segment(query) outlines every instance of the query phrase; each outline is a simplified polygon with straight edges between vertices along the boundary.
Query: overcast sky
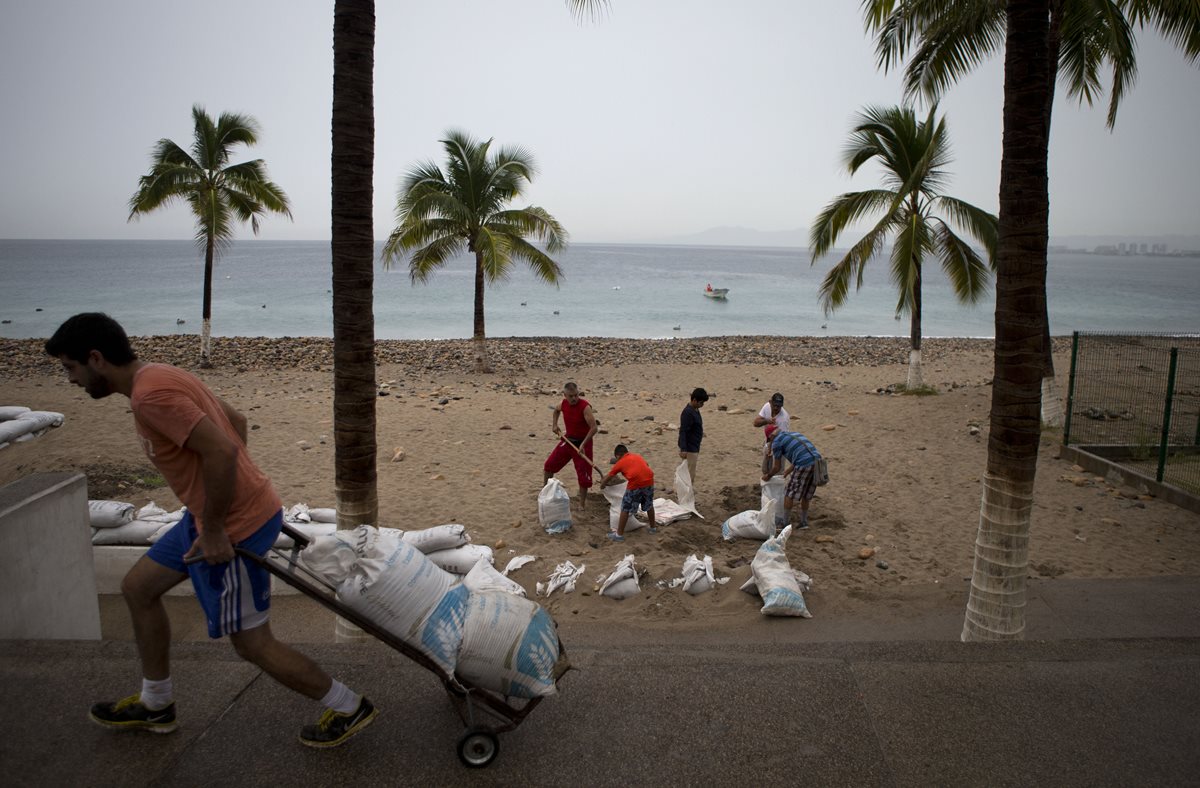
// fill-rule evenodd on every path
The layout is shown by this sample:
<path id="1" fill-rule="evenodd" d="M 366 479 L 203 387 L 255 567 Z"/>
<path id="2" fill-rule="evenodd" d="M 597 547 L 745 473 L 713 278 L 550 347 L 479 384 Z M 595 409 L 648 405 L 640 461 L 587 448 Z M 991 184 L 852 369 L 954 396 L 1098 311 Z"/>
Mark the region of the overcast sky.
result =
<path id="1" fill-rule="evenodd" d="M 417 161 L 440 158 L 439 139 L 449 127 L 531 150 L 540 168 L 528 199 L 555 214 L 577 242 L 636 242 L 734 225 L 768 231 L 806 228 L 823 205 L 839 193 L 877 185 L 867 171 L 850 180 L 839 160 L 854 114 L 866 104 L 895 104 L 901 99 L 899 75 L 878 73 L 856 0 L 615 0 L 603 20 L 578 23 L 561 0 L 378 0 L 375 87 L 376 144 L 374 228 L 377 239 L 390 233 L 398 178 Z M 294 222 L 268 217 L 259 237 L 284 240 L 328 239 L 333 0 L 207 0 L 201 4 L 147 0 L 11 0 L 0 13 L 0 173 L 0 238 L 191 238 L 194 224 L 186 205 L 176 205 L 130 225 L 126 206 L 156 140 L 164 136 L 190 147 L 192 105 L 253 115 L 262 125 L 261 143 L 237 160 L 261 157 L 293 202 Z M 1123 104 L 1115 133 L 1105 129 L 1104 106 L 1082 110 L 1059 95 L 1050 151 L 1052 235 L 1195 233 L 1200 223 L 1200 72 L 1149 30 L 1139 36 L 1139 79 Z M 994 211 L 999 177 L 1003 65 L 997 58 L 951 91 L 944 103 L 955 156 L 949 192 Z"/>

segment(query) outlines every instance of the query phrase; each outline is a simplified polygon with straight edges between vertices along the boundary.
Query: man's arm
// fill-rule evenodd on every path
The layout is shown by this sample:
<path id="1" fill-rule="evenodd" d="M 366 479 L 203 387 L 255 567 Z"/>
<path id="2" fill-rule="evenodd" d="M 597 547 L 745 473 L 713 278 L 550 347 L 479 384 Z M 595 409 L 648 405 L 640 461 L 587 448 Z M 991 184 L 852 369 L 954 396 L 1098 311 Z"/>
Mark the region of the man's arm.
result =
<path id="1" fill-rule="evenodd" d="M 592 409 L 590 403 L 585 409 L 583 415 L 589 429 L 581 444 L 581 446 L 591 440 L 598 430 L 598 424 Z"/>
<path id="2" fill-rule="evenodd" d="M 247 420 L 245 416 L 223 399 L 217 398 L 226 416 L 242 441 L 243 445 L 248 444 Z"/>
<path id="3" fill-rule="evenodd" d="M 232 503 L 236 480 L 237 444 L 206 416 L 197 422 L 183 448 L 198 454 L 201 462 L 205 496 L 204 510 L 201 514 L 202 529 L 198 538 L 184 558 L 190 557 L 201 551 L 208 564 L 222 563 L 232 560 L 235 554 L 225 530 L 225 519 Z"/>
<path id="4" fill-rule="evenodd" d="M 558 425 L 559 417 L 561 410 L 561 402 L 552 408 L 552 432 L 557 435 L 562 435 Z"/>
<path id="5" fill-rule="evenodd" d="M 767 482 L 780 471 L 782 464 L 782 456 L 775 456 L 773 465 L 769 474 L 763 476 L 762 481 Z"/>

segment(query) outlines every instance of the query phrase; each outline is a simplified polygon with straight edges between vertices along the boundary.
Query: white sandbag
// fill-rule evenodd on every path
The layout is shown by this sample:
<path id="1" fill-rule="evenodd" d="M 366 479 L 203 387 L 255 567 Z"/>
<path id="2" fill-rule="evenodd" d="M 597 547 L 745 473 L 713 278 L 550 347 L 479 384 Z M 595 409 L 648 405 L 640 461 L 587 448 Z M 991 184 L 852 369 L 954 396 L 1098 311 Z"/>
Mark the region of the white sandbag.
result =
<path id="1" fill-rule="evenodd" d="M 556 534 L 565 532 L 571 528 L 571 507 L 570 496 L 562 482 L 554 478 L 550 478 L 540 492 L 538 498 L 539 523 L 547 533 Z"/>
<path id="2" fill-rule="evenodd" d="M 440 568 L 448 572 L 459 575 L 466 575 L 481 559 L 486 561 L 490 564 L 494 562 L 493 549 L 488 545 L 466 544 L 456 548 L 441 550 L 429 553 L 425 556 Z"/>
<path id="3" fill-rule="evenodd" d="M 783 515 L 784 507 L 784 496 L 787 484 L 787 479 L 781 475 L 775 475 L 767 482 L 760 482 L 760 508 L 764 508 L 769 501 L 774 501 L 776 505 L 775 512 L 777 516 Z"/>
<path id="4" fill-rule="evenodd" d="M 486 559 L 481 558 L 465 576 L 463 582 L 473 594 L 488 591 L 498 591 L 523 597 L 527 594 L 523 586 L 502 574 Z"/>
<path id="5" fill-rule="evenodd" d="M 519 555 L 512 558 L 508 563 L 503 571 L 503 575 L 506 576 L 512 572 L 518 570 L 524 566 L 536 560 L 536 556 L 530 555 Z"/>
<path id="6" fill-rule="evenodd" d="M 556 694 L 554 671 L 560 656 L 559 642 L 553 620 L 541 606 L 527 599 L 496 591 L 472 592 L 467 601 L 462 641 L 458 654 L 456 673 L 477 686 L 497 692 L 507 697 L 530 698 Z"/>
<path id="7" fill-rule="evenodd" d="M 791 569 L 792 573 L 796 580 L 797 584 L 803 593 L 808 593 L 812 587 L 812 578 L 802 571 L 797 569 Z M 756 580 L 752 571 L 750 576 L 739 589 L 754 596 L 760 596 Z"/>
<path id="8" fill-rule="evenodd" d="M 288 526 L 308 538 L 311 542 L 317 538 L 333 534 L 337 531 L 336 524 L 320 523 L 288 523 Z M 281 532 L 274 543 L 275 548 L 288 549 L 294 547 L 294 540 L 285 533 Z"/>
<path id="9" fill-rule="evenodd" d="M 599 595 L 619 600 L 627 599 L 640 593 L 640 588 L 633 555 L 627 555 L 604 580 L 600 589 Z"/>
<path id="10" fill-rule="evenodd" d="M 29 413 L 31 409 L 24 406 L 0 406 L 0 421 L 6 421 L 17 418 L 24 413 Z"/>
<path id="11" fill-rule="evenodd" d="M 159 522 L 134 520 L 118 527 L 96 529 L 92 539 L 92 545 L 148 545 L 151 539 L 160 529 L 164 528 L 164 524 Z"/>
<path id="12" fill-rule="evenodd" d="M 125 502 L 106 500 L 88 500 L 89 520 L 90 526 L 96 528 L 114 528 L 131 522 L 134 518 L 134 508 L 132 504 Z"/>
<path id="13" fill-rule="evenodd" d="M 433 563 L 413 545 L 403 540 L 396 540 L 394 550 L 386 556 L 361 556 L 354 564 L 347 579 L 338 587 L 337 596 L 340 601 L 424 654 L 449 673 L 454 671 L 462 641 L 466 602 L 470 591 Z M 369 526 L 359 526 L 353 533 Z"/>
<path id="14" fill-rule="evenodd" d="M 567 560 L 557 565 L 554 571 L 545 583 L 536 583 L 536 593 L 540 596 L 548 596 L 560 588 L 567 594 L 574 590 L 576 583 L 583 573 L 586 565 L 575 567 L 571 561 Z"/>
<path id="15" fill-rule="evenodd" d="M 186 512 L 186 507 L 182 507 L 172 512 L 168 512 L 163 509 L 152 502 L 150 502 L 137 511 L 134 519 L 143 521 L 163 523 L 164 524 L 173 524 L 182 519 Z"/>
<path id="16" fill-rule="evenodd" d="M 303 503 L 297 503 L 285 511 L 284 516 L 284 520 L 290 524 L 297 523 L 307 523 L 311 522 L 311 518 L 309 514 L 309 507 Z"/>
<path id="17" fill-rule="evenodd" d="M 454 549 L 471 541 L 464 525 L 458 524 L 444 524 L 425 529 L 404 531 L 403 540 L 410 543 L 423 553 L 428 554 L 443 550 Z M 469 571 L 469 565 L 462 573 Z"/>
<path id="18" fill-rule="evenodd" d="M 337 520 L 337 512 L 335 508 L 309 508 L 308 515 L 311 521 L 317 523 L 336 524 Z"/>
<path id="19" fill-rule="evenodd" d="M 609 513 L 609 531 L 616 532 L 619 522 L 623 497 L 627 489 L 627 482 L 622 482 L 602 489 L 603 494 L 610 504 Z M 637 513 L 632 513 L 626 520 L 625 533 L 649 526 L 648 520 L 637 517 Z"/>
<path id="20" fill-rule="evenodd" d="M 690 509 L 686 509 L 675 502 L 665 498 L 656 498 L 653 503 L 655 514 L 655 520 L 657 524 L 664 525 L 693 517 L 696 513 Z"/>
<path id="21" fill-rule="evenodd" d="M 790 524 L 778 536 L 766 540 L 756 553 L 751 566 L 763 604 L 760 612 L 764 615 L 781 616 L 794 616 L 811 618 L 812 614 L 808 610 L 801 589 L 792 571 L 785 552 L 786 541 L 792 532 Z"/>
<path id="22" fill-rule="evenodd" d="M 729 542 L 739 538 L 752 539 L 761 541 L 769 538 L 774 535 L 774 526 L 775 504 L 774 500 L 768 500 L 760 511 L 748 510 L 735 515 L 726 520 L 722 525 L 722 538 Z"/>
<path id="23" fill-rule="evenodd" d="M 0 422 L 0 444 L 6 444 L 18 441 L 25 436 L 33 433 L 37 428 L 30 422 L 26 422 L 19 418 L 6 421 Z"/>
<path id="24" fill-rule="evenodd" d="M 694 554 L 685 559 L 682 572 L 684 591 L 692 595 L 702 593 L 711 589 L 715 584 L 716 579 L 714 573 L 711 556 L 707 555 L 701 560 Z"/>
<path id="25" fill-rule="evenodd" d="M 694 490 L 687 461 L 683 460 L 676 469 L 674 481 L 677 502 L 682 508 L 691 512 L 703 519 L 696 507 Z"/>

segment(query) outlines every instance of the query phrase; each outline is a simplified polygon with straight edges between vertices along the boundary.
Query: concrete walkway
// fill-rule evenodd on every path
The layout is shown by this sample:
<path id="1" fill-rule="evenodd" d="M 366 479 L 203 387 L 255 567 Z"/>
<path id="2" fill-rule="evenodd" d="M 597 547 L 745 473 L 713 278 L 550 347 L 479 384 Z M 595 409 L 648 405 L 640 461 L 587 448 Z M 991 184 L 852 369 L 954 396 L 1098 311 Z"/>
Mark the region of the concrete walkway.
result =
<path id="1" fill-rule="evenodd" d="M 136 649 L 126 640 L 91 642 L 33 641 L 0 643 L 0 682 L 10 709 L 0 724 L 0 757 L 6 785 L 344 785 L 348 784 L 659 785 L 1196 785 L 1200 775 L 1200 576 L 1138 580 L 1049 581 L 1031 585 L 1028 641 L 1008 644 L 960 644 L 961 589 L 945 593 L 945 608 L 923 599 L 922 614 L 905 616 L 903 606 L 871 616 L 755 621 L 733 631 L 725 628 L 672 633 L 587 626 L 564 620 L 561 632 L 577 669 L 563 679 L 560 695 L 543 703 L 518 730 L 502 735 L 500 756 L 487 770 L 468 772 L 458 762 L 454 746 L 463 728 L 436 679 L 374 640 L 353 646 L 311 642 L 302 648 L 348 684 L 367 693 L 381 710 L 377 723 L 339 750 L 311 752 L 294 741 L 298 728 L 318 715 L 316 704 L 283 690 L 221 643 L 183 642 L 175 647 L 173 668 L 181 727 L 170 736 L 106 731 L 85 719 L 89 703 L 133 692 L 138 671 Z M 307 617 L 289 603 L 276 612 L 276 630 L 284 636 L 329 623 L 322 613 Z"/>

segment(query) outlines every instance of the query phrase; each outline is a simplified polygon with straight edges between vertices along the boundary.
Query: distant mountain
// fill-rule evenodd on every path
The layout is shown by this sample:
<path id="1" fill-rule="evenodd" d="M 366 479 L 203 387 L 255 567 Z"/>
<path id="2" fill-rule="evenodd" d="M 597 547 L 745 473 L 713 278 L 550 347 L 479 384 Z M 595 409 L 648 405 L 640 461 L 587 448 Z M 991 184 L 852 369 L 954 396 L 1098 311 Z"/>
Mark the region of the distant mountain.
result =
<path id="1" fill-rule="evenodd" d="M 800 228 L 792 230 L 770 231 L 761 231 L 750 228 L 724 226 L 712 228 L 692 234 L 654 239 L 648 239 L 645 243 L 660 244 L 710 246 L 760 246 L 808 248 L 808 230 Z"/>

